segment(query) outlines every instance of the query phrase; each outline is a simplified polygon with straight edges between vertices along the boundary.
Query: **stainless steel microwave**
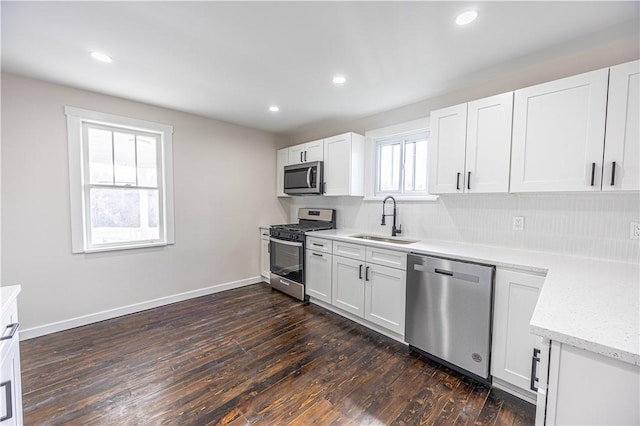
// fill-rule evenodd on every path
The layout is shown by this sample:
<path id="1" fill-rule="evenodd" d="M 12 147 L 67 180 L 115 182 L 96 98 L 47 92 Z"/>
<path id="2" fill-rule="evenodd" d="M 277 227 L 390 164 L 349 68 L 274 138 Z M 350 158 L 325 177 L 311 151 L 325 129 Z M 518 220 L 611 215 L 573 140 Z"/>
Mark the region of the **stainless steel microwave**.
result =
<path id="1" fill-rule="evenodd" d="M 317 161 L 286 166 L 284 168 L 284 192 L 289 195 L 322 195 L 323 191 L 323 161 Z"/>

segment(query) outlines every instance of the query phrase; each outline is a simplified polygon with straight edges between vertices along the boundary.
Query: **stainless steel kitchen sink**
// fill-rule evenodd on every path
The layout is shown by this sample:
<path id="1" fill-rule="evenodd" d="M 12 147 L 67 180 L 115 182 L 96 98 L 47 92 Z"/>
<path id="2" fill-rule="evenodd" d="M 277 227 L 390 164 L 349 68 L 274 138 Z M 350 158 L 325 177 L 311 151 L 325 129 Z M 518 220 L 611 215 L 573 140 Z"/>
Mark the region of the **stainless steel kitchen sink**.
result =
<path id="1" fill-rule="evenodd" d="M 373 235 L 363 234 L 350 235 L 350 237 L 359 239 L 366 240 L 381 242 L 395 244 L 412 244 L 418 242 L 418 240 L 401 239 L 396 237 L 385 237 Z"/>

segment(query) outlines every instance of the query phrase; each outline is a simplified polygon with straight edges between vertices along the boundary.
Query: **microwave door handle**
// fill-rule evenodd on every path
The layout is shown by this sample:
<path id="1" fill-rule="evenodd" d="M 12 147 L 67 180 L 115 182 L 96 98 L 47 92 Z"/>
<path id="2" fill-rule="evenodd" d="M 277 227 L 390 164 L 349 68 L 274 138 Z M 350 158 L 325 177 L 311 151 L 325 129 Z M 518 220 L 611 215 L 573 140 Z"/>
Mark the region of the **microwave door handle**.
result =
<path id="1" fill-rule="evenodd" d="M 312 167 L 309 167 L 307 171 L 307 175 L 306 179 L 308 187 L 309 188 L 313 187 L 312 186 L 311 183 L 311 179 Z"/>

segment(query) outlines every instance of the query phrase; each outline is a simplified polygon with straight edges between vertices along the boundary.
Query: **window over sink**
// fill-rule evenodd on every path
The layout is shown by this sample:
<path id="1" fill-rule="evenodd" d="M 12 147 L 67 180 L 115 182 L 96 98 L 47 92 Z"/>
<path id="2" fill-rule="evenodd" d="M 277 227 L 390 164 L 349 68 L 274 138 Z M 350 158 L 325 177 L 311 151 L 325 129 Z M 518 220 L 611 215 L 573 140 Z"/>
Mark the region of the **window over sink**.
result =
<path id="1" fill-rule="evenodd" d="M 430 200 L 438 198 L 428 194 L 428 148 L 429 136 L 428 119 L 422 119 L 381 129 L 373 130 L 366 133 L 368 154 L 367 181 L 365 185 L 367 190 L 366 199 L 377 200 L 391 195 L 400 200 Z"/>
<path id="2" fill-rule="evenodd" d="M 72 252 L 76 253 L 134 248 L 173 244 L 172 134 L 174 129 L 170 126 L 69 107 L 66 107 L 68 133 L 72 223 Z"/>

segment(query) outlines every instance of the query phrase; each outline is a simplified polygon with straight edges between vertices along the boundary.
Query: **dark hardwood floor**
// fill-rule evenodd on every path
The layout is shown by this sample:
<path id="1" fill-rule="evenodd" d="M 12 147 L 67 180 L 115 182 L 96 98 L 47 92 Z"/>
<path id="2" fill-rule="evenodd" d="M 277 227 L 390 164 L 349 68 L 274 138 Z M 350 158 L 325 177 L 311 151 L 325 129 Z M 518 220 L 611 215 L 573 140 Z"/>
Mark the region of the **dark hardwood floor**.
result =
<path id="1" fill-rule="evenodd" d="M 21 342 L 23 385 L 24 419 L 27 425 L 73 424 L 78 425 L 179 425 L 231 424 L 298 425 L 325 424 L 468 425 L 508 425 L 533 424 L 535 407 L 498 390 L 491 390 L 451 370 L 408 351 L 405 346 L 315 305 L 303 305 L 263 284 L 239 288 Z"/>

